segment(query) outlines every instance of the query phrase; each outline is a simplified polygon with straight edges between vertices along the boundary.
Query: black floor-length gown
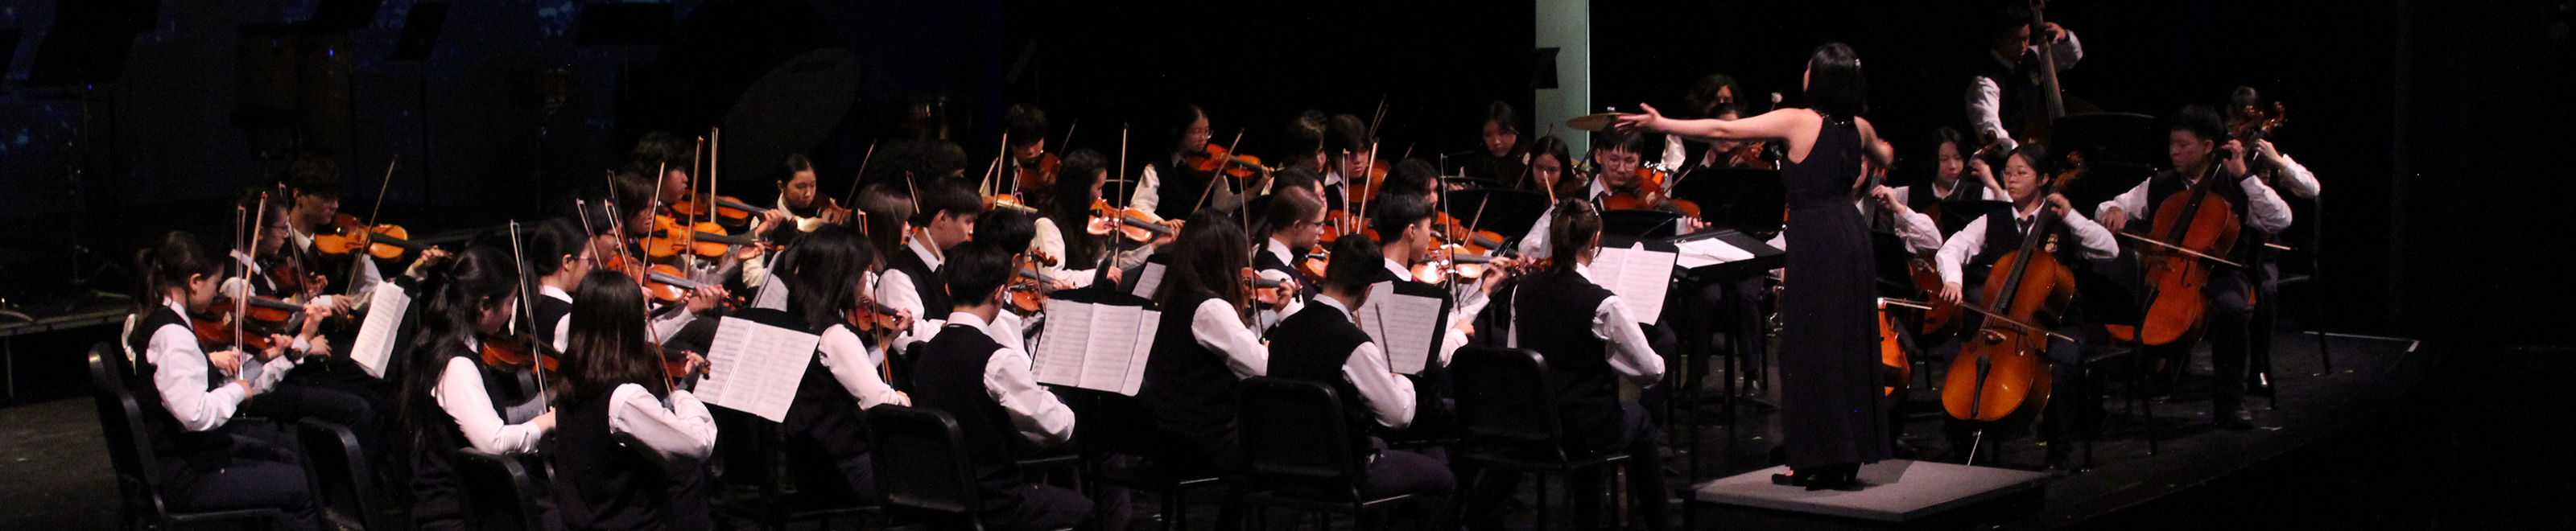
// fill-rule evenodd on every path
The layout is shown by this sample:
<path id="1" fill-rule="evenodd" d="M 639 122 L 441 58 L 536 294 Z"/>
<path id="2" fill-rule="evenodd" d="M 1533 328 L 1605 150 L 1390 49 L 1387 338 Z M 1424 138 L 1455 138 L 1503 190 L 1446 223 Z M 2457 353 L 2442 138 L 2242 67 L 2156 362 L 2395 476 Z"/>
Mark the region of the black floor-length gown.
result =
<path id="1" fill-rule="evenodd" d="M 1790 207 L 1785 230 L 1789 250 L 1778 307 L 1781 314 L 1779 358 L 1782 396 L 1781 413 L 1788 464 L 1795 469 L 1843 463 L 1867 463 L 1891 458 L 1878 385 L 1872 251 L 1866 219 L 1854 205 L 1853 186 L 1861 172 L 1862 142 L 1857 126 L 1850 118 L 1828 116 L 1805 161 L 1785 164 L 1782 173 Z"/>

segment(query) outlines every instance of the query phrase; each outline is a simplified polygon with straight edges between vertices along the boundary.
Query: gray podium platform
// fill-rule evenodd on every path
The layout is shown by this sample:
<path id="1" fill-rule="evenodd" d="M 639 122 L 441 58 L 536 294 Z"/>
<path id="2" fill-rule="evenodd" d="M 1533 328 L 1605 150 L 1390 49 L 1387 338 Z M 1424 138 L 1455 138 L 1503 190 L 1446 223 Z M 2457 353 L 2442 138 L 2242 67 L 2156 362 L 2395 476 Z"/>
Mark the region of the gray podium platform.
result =
<path id="1" fill-rule="evenodd" d="M 1789 472 L 1787 467 L 1779 466 L 1702 483 L 1694 488 L 1694 500 L 1702 502 L 1888 522 L 1903 522 L 2037 487 L 2050 476 L 2037 472 L 1903 460 L 1892 460 L 1864 466 L 1859 475 L 1866 488 L 1853 492 L 1829 490 L 1809 491 L 1802 487 L 1774 485 L 1770 476 Z"/>

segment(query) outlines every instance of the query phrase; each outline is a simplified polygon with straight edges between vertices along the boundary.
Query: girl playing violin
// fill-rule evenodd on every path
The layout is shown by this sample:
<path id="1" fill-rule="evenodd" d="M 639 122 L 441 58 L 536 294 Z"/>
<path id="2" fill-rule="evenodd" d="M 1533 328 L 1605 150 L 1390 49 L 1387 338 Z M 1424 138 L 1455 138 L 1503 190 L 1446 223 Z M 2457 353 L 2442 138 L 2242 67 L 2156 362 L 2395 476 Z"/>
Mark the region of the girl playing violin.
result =
<path id="1" fill-rule="evenodd" d="M 406 365 L 386 370 L 401 380 L 396 409 L 408 434 L 414 518 L 422 529 L 464 529 L 470 526 L 460 481 L 451 462 L 454 452 L 467 448 L 494 454 L 526 454 L 536 451 L 539 440 L 556 426 L 556 416 L 540 386 L 537 357 L 500 355 L 502 344 L 524 340 L 506 335 L 519 297 L 519 274 L 507 250 L 478 245 L 438 268 L 427 283 L 419 328 L 404 356 Z"/>
<path id="2" fill-rule="evenodd" d="M 144 290 L 136 300 L 157 300 L 158 304 L 138 307 L 124 345 L 134 364 L 126 375 L 150 440 L 140 442 L 162 463 L 165 483 L 159 496 L 173 509 L 191 511 L 273 508 L 289 511 L 295 528 L 310 529 L 314 524 L 304 470 L 283 454 L 236 443 L 236 437 L 291 448 L 288 437 L 255 424 L 229 424 L 238 406 L 265 390 L 251 381 L 235 378 L 249 354 L 230 348 L 209 352 L 201 346 L 189 315 L 205 311 L 214 301 L 224 264 L 190 233 L 173 231 L 137 255 L 137 265 L 144 279 Z"/>
<path id="3" fill-rule="evenodd" d="M 792 447 L 818 448 L 824 458 L 835 465 L 833 469 L 799 470 L 799 485 L 846 485 L 859 500 L 875 500 L 877 488 L 870 452 L 865 410 L 880 404 L 911 405 L 909 396 L 894 389 L 882 367 L 887 362 L 886 347 L 895 336 L 913 328 L 914 314 L 886 308 L 872 298 L 873 273 L 883 261 L 866 240 L 842 226 L 828 225 L 806 235 L 797 248 L 782 259 L 778 273 L 789 289 L 786 312 L 791 323 L 822 337 L 783 422 Z"/>
<path id="4" fill-rule="evenodd" d="M 1066 288 L 1080 288 L 1108 279 L 1114 283 L 1121 273 L 1140 267 L 1161 245 L 1170 241 L 1170 237 L 1161 237 L 1126 250 L 1113 249 L 1119 223 L 1112 213 L 1098 211 L 1097 206 L 1104 205 L 1101 193 L 1108 178 L 1110 161 L 1097 152 L 1087 149 L 1075 149 L 1064 158 L 1053 194 L 1058 200 L 1043 211 L 1045 216 L 1036 220 L 1030 249 L 1059 259 L 1057 264 L 1039 266 L 1042 275 Z"/>
<path id="5" fill-rule="evenodd" d="M 793 224 L 799 233 L 812 231 L 818 224 L 845 223 L 853 212 L 841 206 L 833 199 L 818 193 L 818 178 L 810 160 L 802 153 L 788 155 L 783 165 L 784 174 L 777 182 L 779 197 L 772 212 L 780 212 L 782 220 Z M 772 236 L 772 240 L 784 244 L 790 237 Z"/>
<path id="6" fill-rule="evenodd" d="M 1183 227 L 1170 255 L 1172 262 L 1154 296 L 1162 311 L 1138 398 L 1152 414 L 1162 436 L 1148 436 L 1137 442 L 1155 446 L 1147 457 L 1182 474 L 1239 471 L 1247 467 L 1235 423 L 1236 385 L 1242 378 L 1266 375 L 1269 351 L 1243 314 L 1249 303 L 1241 273 L 1250 266 L 1246 258 L 1249 242 L 1230 216 L 1209 209 L 1194 215 Z"/>
<path id="7" fill-rule="evenodd" d="M 705 483 L 705 466 L 718 432 L 708 408 L 688 391 L 672 388 L 660 353 L 648 341 L 645 325 L 646 302 L 633 279 L 613 270 L 587 273 L 577 282 L 576 311 L 567 316 L 568 344 L 562 369 L 562 419 L 552 457 L 559 512 L 567 528 L 607 530 L 710 529 L 713 525 Z"/>

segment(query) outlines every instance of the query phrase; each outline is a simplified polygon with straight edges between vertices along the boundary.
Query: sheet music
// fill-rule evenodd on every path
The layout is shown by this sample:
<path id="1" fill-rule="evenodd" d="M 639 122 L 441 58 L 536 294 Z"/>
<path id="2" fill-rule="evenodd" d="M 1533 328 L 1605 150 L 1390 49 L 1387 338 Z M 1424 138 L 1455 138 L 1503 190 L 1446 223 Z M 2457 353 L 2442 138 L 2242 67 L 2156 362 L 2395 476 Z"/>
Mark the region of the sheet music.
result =
<path id="1" fill-rule="evenodd" d="M 722 317 L 707 356 L 710 368 L 707 378 L 697 384 L 695 395 L 706 403 L 753 414 L 775 422 L 782 422 L 801 384 L 803 375 L 819 343 L 819 336 L 733 317 Z"/>
<path id="2" fill-rule="evenodd" d="M 1392 370 L 1402 374 L 1417 374 L 1425 367 L 1435 348 L 1443 326 L 1442 322 L 1444 301 L 1437 298 L 1394 293 L 1394 282 L 1382 282 L 1372 286 L 1368 300 L 1359 308 L 1354 310 L 1362 329 L 1387 353 Z"/>
<path id="3" fill-rule="evenodd" d="M 1718 238 L 1705 238 L 1674 243 L 1678 249 L 1676 265 L 1683 268 L 1695 268 L 1719 264 L 1748 260 L 1755 257 L 1753 253 L 1730 244 Z"/>
<path id="4" fill-rule="evenodd" d="M 409 308 L 412 298 L 398 284 L 384 283 L 373 290 L 368 304 L 370 308 L 349 353 L 351 359 L 359 363 L 370 375 L 382 378 L 401 322 Z"/>
<path id="5" fill-rule="evenodd" d="M 753 308 L 785 310 L 788 301 L 789 289 L 784 285 L 784 281 L 775 274 L 771 273 L 765 276 L 753 303 Z"/>
<path id="6" fill-rule="evenodd" d="M 1165 266 L 1158 263 L 1148 262 L 1134 274 L 1140 275 L 1134 286 L 1133 295 L 1150 299 L 1153 298 L 1165 271 Z"/>
<path id="7" fill-rule="evenodd" d="M 1658 323 L 1677 257 L 1675 253 L 1646 250 L 1642 245 L 1630 248 L 1602 248 L 1589 267 L 1602 285 L 1624 300 L 1629 311 L 1643 324 Z"/>
<path id="8" fill-rule="evenodd" d="M 1046 310 L 1053 322 L 1041 335 L 1039 352 L 1033 354 L 1039 383 L 1113 392 L 1134 397 L 1141 389 L 1144 367 L 1150 356 L 1154 329 L 1161 313 L 1136 306 L 1101 305 L 1056 299 L 1048 301 Z"/>

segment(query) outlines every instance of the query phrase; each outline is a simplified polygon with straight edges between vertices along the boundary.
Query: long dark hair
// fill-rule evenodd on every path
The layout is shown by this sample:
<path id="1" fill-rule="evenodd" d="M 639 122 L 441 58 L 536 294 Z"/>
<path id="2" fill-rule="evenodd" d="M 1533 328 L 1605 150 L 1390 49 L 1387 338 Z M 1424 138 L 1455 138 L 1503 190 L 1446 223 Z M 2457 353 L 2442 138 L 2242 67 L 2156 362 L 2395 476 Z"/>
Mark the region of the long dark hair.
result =
<path id="1" fill-rule="evenodd" d="M 1831 42 L 1820 46 L 1813 51 L 1808 62 L 1808 81 L 1805 93 L 1811 109 L 1819 113 L 1846 119 L 1867 113 L 1865 77 L 1862 72 L 1861 63 L 1852 49 L 1843 43 Z"/>
<path id="2" fill-rule="evenodd" d="M 1246 296 L 1238 278 L 1242 269 L 1248 267 L 1250 247 L 1247 237 L 1228 214 L 1213 209 L 1203 209 L 1194 213 L 1183 227 L 1167 256 L 1172 260 L 1154 298 L 1166 312 L 1189 312 L 1195 309 L 1174 307 L 1185 297 L 1206 294 L 1225 300 L 1236 308 L 1244 307 Z"/>
<path id="3" fill-rule="evenodd" d="M 508 251 L 489 245 L 474 245 L 450 259 L 430 267 L 418 291 L 426 296 L 418 305 L 418 330 L 400 355 L 405 363 L 398 378 L 397 410 L 405 427 L 412 430 L 416 442 L 429 421 L 444 414 L 429 393 L 436 387 L 449 356 L 462 354 L 458 336 L 472 333 L 479 312 L 506 302 L 519 288 L 519 275 Z M 444 451 L 449 449 L 413 447 L 420 451 Z"/>
<path id="4" fill-rule="evenodd" d="M 1551 227 L 1549 237 L 1551 255 L 1550 272 L 1561 273 L 1572 271 L 1578 265 L 1580 256 L 1590 250 L 1594 239 L 1602 229 L 1602 222 L 1599 214 L 1589 202 L 1580 199 L 1568 198 L 1559 200 L 1551 217 Z"/>
<path id="5" fill-rule="evenodd" d="M 839 225 L 826 225 L 800 238 L 796 249 L 774 269 L 790 291 L 786 310 L 804 322 L 810 332 L 818 333 L 834 325 L 846 322 L 846 312 L 856 307 L 855 291 L 867 272 L 878 262 L 878 256 L 867 240 Z"/>
<path id="6" fill-rule="evenodd" d="M 647 344 L 645 303 L 634 279 L 618 271 L 600 270 L 586 274 L 574 295 L 574 310 L 569 316 L 565 357 L 561 374 L 567 384 L 563 402 L 577 404 L 608 395 L 618 386 L 629 383 L 641 385 L 657 397 L 667 397 L 668 380 L 664 376 L 661 355 Z"/>
<path id="7" fill-rule="evenodd" d="M 1060 257 L 1067 269 L 1080 270 L 1092 269 L 1088 265 L 1098 261 L 1103 239 L 1086 231 L 1092 205 L 1099 197 L 1093 195 L 1091 185 L 1094 175 L 1104 169 L 1109 162 L 1099 152 L 1089 149 L 1075 149 L 1064 157 L 1052 190 L 1053 201 L 1047 214 L 1059 230 L 1065 245 L 1064 256 Z"/>
<path id="8" fill-rule="evenodd" d="M 1537 188 L 1541 186 L 1535 179 L 1535 165 L 1537 156 L 1548 156 L 1556 159 L 1559 165 L 1558 181 L 1553 186 L 1560 196 L 1570 189 L 1567 183 L 1575 180 L 1575 161 L 1571 155 L 1570 147 L 1562 140 L 1552 135 L 1540 137 L 1532 143 L 1528 153 L 1532 156 L 1529 166 L 1530 175 L 1523 177 L 1528 188 Z"/>
<path id="9" fill-rule="evenodd" d="M 137 314 L 145 314 L 160 306 L 165 293 L 172 289 L 185 289 L 190 277 L 199 275 L 212 276 L 223 274 L 224 262 L 211 252 L 196 235 L 183 231 L 172 231 L 165 234 L 152 246 L 139 250 L 136 254 L 136 271 L 140 272 L 139 291 L 133 300 Z"/>

